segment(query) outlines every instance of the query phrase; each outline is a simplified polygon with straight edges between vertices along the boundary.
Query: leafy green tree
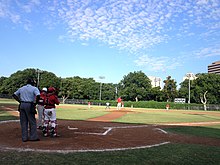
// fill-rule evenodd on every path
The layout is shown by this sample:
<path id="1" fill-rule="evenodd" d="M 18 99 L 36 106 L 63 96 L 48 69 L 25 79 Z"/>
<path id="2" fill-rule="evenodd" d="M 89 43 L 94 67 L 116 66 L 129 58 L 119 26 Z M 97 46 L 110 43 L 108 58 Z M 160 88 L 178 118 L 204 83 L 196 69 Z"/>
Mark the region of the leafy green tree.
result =
<path id="1" fill-rule="evenodd" d="M 73 82 L 72 78 L 62 78 L 61 81 L 61 83 L 59 91 L 59 96 L 61 96 L 63 100 L 63 103 L 65 103 L 66 99 L 68 99 L 71 95 L 72 89 L 73 87 L 72 82 Z"/>
<path id="2" fill-rule="evenodd" d="M 149 100 L 150 98 L 148 94 L 149 94 L 151 88 L 151 82 L 149 78 L 141 71 L 137 71 L 139 72 L 131 72 L 127 75 L 120 81 L 118 89 L 119 93 L 119 94 L 123 99 L 129 101 L 127 100 L 134 101 L 137 96 L 138 100 Z"/>
<path id="3" fill-rule="evenodd" d="M 93 79 L 81 78 L 78 76 L 77 76 L 73 78 L 73 88 L 72 95 L 73 93 L 73 98 L 78 99 L 88 99 L 93 96 L 93 92 L 94 93 L 91 89 L 93 85 L 94 88 L 96 88 L 93 84 L 95 81 Z"/>
<path id="4" fill-rule="evenodd" d="M 7 77 L 2 77 L 4 76 L 0 77 L 0 86 L 2 86 L 3 82 L 3 81 L 7 79 Z"/>
<path id="5" fill-rule="evenodd" d="M 173 79 L 171 79 L 171 76 L 168 76 L 166 80 L 162 81 L 164 82 L 164 86 L 163 91 L 166 97 L 167 101 L 171 102 L 171 101 L 175 100 L 174 99 L 177 95 L 177 91 L 176 87 L 177 89 L 176 81 Z"/>
<path id="6" fill-rule="evenodd" d="M 178 92 L 178 97 L 183 98 L 187 99 L 186 100 L 187 103 L 189 99 L 189 79 L 185 79 L 184 81 L 180 83 L 180 88 Z M 196 97 L 194 93 L 195 93 L 196 84 L 195 80 L 190 80 L 190 102 L 192 103 L 196 103 Z"/>
<path id="7" fill-rule="evenodd" d="M 57 77 L 54 73 L 45 71 L 42 71 L 42 72 L 39 77 L 39 88 L 42 89 L 44 87 L 48 87 L 52 86 L 56 88 L 57 89 L 59 89 L 61 85 L 61 78 Z"/>
<path id="8" fill-rule="evenodd" d="M 34 69 L 26 69 L 22 71 L 18 71 L 10 76 L 10 77 L 3 81 L 1 88 L 1 93 L 11 95 L 19 88 L 24 85 L 25 85 L 28 78 L 32 78 L 36 80 L 35 71 Z"/>
<path id="9" fill-rule="evenodd" d="M 196 84 L 194 89 L 191 90 L 193 90 L 193 94 L 195 98 L 195 102 L 197 103 L 201 103 L 200 97 L 203 96 L 206 91 L 207 91 L 207 96 L 206 94 L 207 99 L 207 103 L 212 104 L 219 104 L 220 102 L 220 75 L 216 74 L 204 73 L 200 74 L 198 74 L 196 75 L 197 79 L 195 80 L 195 84 Z"/>
<path id="10" fill-rule="evenodd" d="M 189 87 L 189 83 L 187 82 L 190 80 L 185 79 L 184 81 L 180 83 L 180 87 L 178 93 L 178 97 L 182 98 L 186 98 L 188 100 L 189 99 L 188 96 L 189 92 L 188 91 Z"/>
<path id="11" fill-rule="evenodd" d="M 96 81 L 92 78 L 83 78 L 82 80 L 81 89 L 83 90 L 83 94 L 82 94 L 84 99 L 91 99 L 96 98 L 97 100 L 98 89 L 97 91 L 98 87 L 97 82 L 94 82 Z"/>
<path id="12" fill-rule="evenodd" d="M 183 97 L 188 99 L 189 94 L 188 90 L 189 88 L 188 84 L 188 80 L 183 81 L 177 95 L 176 82 L 169 75 L 164 82 L 165 84 L 163 90 L 160 90 L 159 87 L 152 88 L 149 78 L 141 71 L 136 72 L 131 72 L 127 75 L 123 77 L 119 84 L 102 83 L 102 100 L 113 100 L 120 96 L 125 100 L 129 100 L 134 101 L 136 97 L 140 100 L 171 101 L 176 97 Z M 59 89 L 59 96 L 62 96 L 64 98 L 87 99 L 91 99 L 98 100 L 100 93 L 100 83 L 95 81 L 93 78 L 81 78 L 77 76 L 69 78 L 58 78 L 54 73 L 43 71 L 39 75 L 39 88 L 54 86 L 54 87 Z M 220 75 L 214 74 L 201 73 L 196 75 L 198 79 L 190 81 L 190 99 L 192 103 L 201 103 L 201 98 L 206 92 L 207 104 L 220 104 Z M 38 74 L 35 69 L 30 68 L 22 71 L 18 71 L 13 74 L 9 77 L 0 77 L 0 93 L 5 94 L 12 95 L 17 89 L 26 84 L 27 78 L 34 78 L 37 83 L 38 78 Z M 116 86 L 117 88 L 117 94 L 116 91 Z"/>
<path id="13" fill-rule="evenodd" d="M 219 104 L 220 102 L 220 75 L 216 74 L 204 73 L 199 73 L 201 74 L 196 74 L 196 79 L 190 81 L 190 102 L 193 103 L 201 103 L 201 96 L 202 98 L 207 90 L 206 99 L 207 97 L 207 103 L 210 104 Z M 189 87 L 188 82 L 188 80 L 186 80 L 180 84 L 181 86 L 179 90 L 179 95 L 188 99 L 189 92 L 188 91 Z"/>
<path id="14" fill-rule="evenodd" d="M 0 77 L 0 94 L 4 94 L 8 93 L 9 92 L 5 91 L 4 86 L 4 81 L 8 80 L 7 79 L 7 77 L 2 77 L 4 76 Z M 6 92 L 7 93 L 5 93 L 5 92 Z"/>
<path id="15" fill-rule="evenodd" d="M 26 84 L 28 78 L 33 78 L 37 83 L 38 76 L 36 70 L 36 69 L 29 68 L 22 71 L 20 71 L 20 70 L 15 73 L 13 73 L 10 77 L 3 80 L 1 86 L 0 92 L 3 94 L 5 94 L 12 95 L 17 89 Z M 45 71 L 41 71 L 43 72 L 40 75 L 40 82 L 39 86 L 40 88 L 52 86 L 59 88 L 60 84 L 60 78 L 57 78 L 56 75 L 50 72 Z"/>
<path id="16" fill-rule="evenodd" d="M 104 83 L 102 86 L 102 100 L 115 100 L 116 96 L 116 89 L 115 91 L 116 84 L 108 83 Z"/>
<path id="17" fill-rule="evenodd" d="M 160 87 L 155 87 L 150 90 L 150 95 L 149 93 L 150 97 L 150 100 L 158 101 L 159 102 L 164 101 L 165 97 L 164 93 L 161 89 Z"/>
<path id="18" fill-rule="evenodd" d="M 80 78 L 79 76 L 75 76 L 75 77 L 66 78 L 61 80 L 61 84 L 60 91 L 59 95 L 61 95 L 63 99 L 71 98 L 78 99 L 98 99 L 99 88 L 99 84 L 95 82 L 96 81 L 92 78 Z"/>

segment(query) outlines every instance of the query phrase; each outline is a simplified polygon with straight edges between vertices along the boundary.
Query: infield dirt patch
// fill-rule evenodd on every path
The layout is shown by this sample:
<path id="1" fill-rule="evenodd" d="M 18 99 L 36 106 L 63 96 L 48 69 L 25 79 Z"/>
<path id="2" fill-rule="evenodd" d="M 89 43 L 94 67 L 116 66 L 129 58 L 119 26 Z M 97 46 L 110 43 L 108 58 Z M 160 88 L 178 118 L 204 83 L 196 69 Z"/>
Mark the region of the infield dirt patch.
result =
<path id="1" fill-rule="evenodd" d="M 38 131 L 41 141 L 35 142 L 25 142 L 25 143 L 21 141 L 21 130 L 20 126 L 19 121 L 0 122 L 0 140 L 1 138 L 0 144 L 1 150 L 37 151 L 36 150 L 44 152 L 76 152 L 97 151 L 120 150 L 127 149 L 144 148 L 156 146 L 171 143 L 181 143 L 200 144 L 205 145 L 220 146 L 220 139 L 190 136 L 175 134 L 164 131 L 164 128 L 177 127 L 172 125 L 147 125 L 129 124 L 115 123 L 110 121 L 122 116 L 127 113 L 133 113 L 129 111 L 111 111 L 110 113 L 101 117 L 91 119 L 87 121 L 58 120 L 58 133 L 61 137 L 50 138 L 52 137 L 43 137 L 41 132 L 39 129 Z M 14 108 L 10 107 L 9 106 L 7 110 L 12 109 Z"/>

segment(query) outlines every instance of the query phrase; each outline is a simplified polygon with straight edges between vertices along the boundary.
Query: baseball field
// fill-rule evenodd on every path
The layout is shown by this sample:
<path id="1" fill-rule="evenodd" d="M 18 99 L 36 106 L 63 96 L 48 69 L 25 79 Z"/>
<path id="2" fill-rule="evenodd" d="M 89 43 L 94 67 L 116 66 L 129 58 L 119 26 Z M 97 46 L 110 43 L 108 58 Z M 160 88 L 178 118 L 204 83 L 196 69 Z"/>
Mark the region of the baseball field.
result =
<path id="1" fill-rule="evenodd" d="M 6 100 L 0 99 L 0 164 L 54 164 L 84 164 L 112 164 L 116 165 L 119 164 L 145 164 L 185 164 L 190 165 L 197 164 L 220 164 L 220 111 L 170 110 L 160 109 L 162 110 L 125 107 L 119 111 L 114 107 L 107 109 L 103 106 L 93 106 L 89 109 L 87 105 L 62 105 L 57 106 L 58 130 L 59 137 L 54 138 L 48 137 L 43 137 L 39 129 L 39 134 L 41 141 L 23 143 L 21 140 L 21 131 L 19 123 L 19 115 L 17 111 L 17 103 L 13 100 Z"/>

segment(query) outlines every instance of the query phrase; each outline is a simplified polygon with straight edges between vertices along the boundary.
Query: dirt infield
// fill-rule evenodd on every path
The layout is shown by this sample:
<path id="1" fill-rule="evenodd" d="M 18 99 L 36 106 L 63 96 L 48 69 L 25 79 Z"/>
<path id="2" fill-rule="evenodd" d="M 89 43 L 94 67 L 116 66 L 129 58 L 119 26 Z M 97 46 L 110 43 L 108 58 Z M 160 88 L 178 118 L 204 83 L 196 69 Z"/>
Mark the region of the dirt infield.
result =
<path id="1" fill-rule="evenodd" d="M 58 120 L 58 133 L 60 137 L 53 138 L 49 137 L 43 137 L 41 132 L 39 129 L 39 134 L 41 141 L 35 142 L 21 142 L 21 131 L 19 121 L 12 121 L 0 122 L 0 140 L 0 149 L 3 150 L 31 151 L 48 152 L 60 152 L 64 153 L 73 152 L 102 151 L 106 151 L 121 150 L 142 148 L 146 148 L 173 143 L 182 143 L 199 144 L 216 146 L 220 146 L 220 139 L 210 138 L 206 138 L 191 136 L 181 135 L 170 133 L 165 131 L 164 128 L 173 127 L 175 126 L 171 125 L 146 125 L 130 124 L 114 123 L 110 121 L 114 119 L 122 116 L 127 113 L 133 113 L 128 111 L 110 111 L 112 112 L 101 117 L 96 118 L 84 121 Z M 7 111 L 8 110 L 15 115 L 18 115 L 18 112 L 12 111 L 15 107 L 7 107 Z"/>

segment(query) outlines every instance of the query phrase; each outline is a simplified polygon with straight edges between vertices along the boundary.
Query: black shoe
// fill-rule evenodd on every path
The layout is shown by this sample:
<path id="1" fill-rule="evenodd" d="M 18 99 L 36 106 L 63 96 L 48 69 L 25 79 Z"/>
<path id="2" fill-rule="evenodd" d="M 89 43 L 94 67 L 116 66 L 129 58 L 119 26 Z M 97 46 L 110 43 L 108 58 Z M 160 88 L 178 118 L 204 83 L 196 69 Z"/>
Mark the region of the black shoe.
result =
<path id="1" fill-rule="evenodd" d="M 49 136 L 48 133 L 44 133 L 43 135 L 44 137 L 48 137 Z"/>
<path id="2" fill-rule="evenodd" d="M 28 141 L 40 141 L 39 137 L 38 139 L 30 140 Z"/>
<path id="3" fill-rule="evenodd" d="M 50 136 L 53 138 L 58 137 L 60 137 L 60 135 L 56 134 L 54 134 Z"/>

